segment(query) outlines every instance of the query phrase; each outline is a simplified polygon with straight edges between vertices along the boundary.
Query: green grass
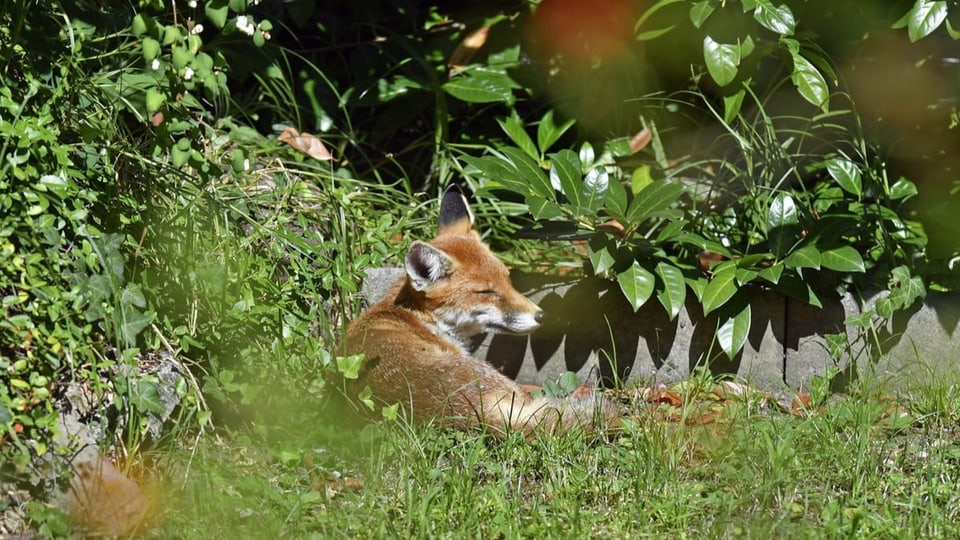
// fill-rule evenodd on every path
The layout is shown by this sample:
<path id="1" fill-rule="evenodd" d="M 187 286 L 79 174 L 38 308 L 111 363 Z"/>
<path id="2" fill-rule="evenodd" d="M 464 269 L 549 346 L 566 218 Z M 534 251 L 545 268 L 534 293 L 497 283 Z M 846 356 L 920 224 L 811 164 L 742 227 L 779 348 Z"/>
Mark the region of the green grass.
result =
<path id="1" fill-rule="evenodd" d="M 960 435 L 954 402 L 948 412 L 928 410 L 939 399 L 926 399 L 924 415 L 900 417 L 900 411 L 911 411 L 911 402 L 895 403 L 878 397 L 847 397 L 836 400 L 816 412 L 796 416 L 737 403 L 728 404 L 720 421 L 698 426 L 653 419 L 648 405 L 635 405 L 636 419 L 610 440 L 589 439 L 575 433 L 528 442 L 517 436 L 500 441 L 477 433 L 440 432 L 429 427 L 412 428 L 398 422 L 356 430 L 332 426 L 319 411 L 301 400 L 296 413 L 277 409 L 274 426 L 203 439 L 198 446 L 161 456 L 167 469 L 165 511 L 151 534 L 156 538 L 275 537 L 367 538 L 372 537 L 572 537 L 915 538 L 956 537 L 960 532 Z"/>

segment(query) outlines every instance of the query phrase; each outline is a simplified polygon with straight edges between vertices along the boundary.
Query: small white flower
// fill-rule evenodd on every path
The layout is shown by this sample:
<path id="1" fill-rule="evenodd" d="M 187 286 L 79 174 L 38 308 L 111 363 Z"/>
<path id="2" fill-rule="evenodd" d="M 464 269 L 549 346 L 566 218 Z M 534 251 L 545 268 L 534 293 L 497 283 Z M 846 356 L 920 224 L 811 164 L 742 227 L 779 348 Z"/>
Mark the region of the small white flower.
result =
<path id="1" fill-rule="evenodd" d="M 159 70 L 160 66 L 160 60 L 155 58 L 151 63 L 151 69 L 154 70 Z"/>
<path id="2" fill-rule="evenodd" d="M 243 162 L 243 170 L 245 171 L 249 171 L 250 169 L 250 162 L 249 158 L 245 158 Z"/>
<path id="3" fill-rule="evenodd" d="M 186 67 L 184 75 L 184 80 L 188 80 L 187 81 L 191 80 L 194 74 L 194 70 L 190 67 Z"/>
<path id="4" fill-rule="evenodd" d="M 195 0 L 189 0 L 188 2 L 188 6 L 191 8 L 196 8 L 197 6 L 197 1 Z"/>
<path id="5" fill-rule="evenodd" d="M 236 22 L 236 26 L 241 32 L 251 36 L 254 35 L 256 28 L 254 24 L 250 20 L 248 16 L 244 15 L 238 15 Z"/>
<path id="6" fill-rule="evenodd" d="M 203 25 L 198 23 L 192 29 L 190 34 L 197 35 L 201 33 L 202 33 L 204 29 Z"/>

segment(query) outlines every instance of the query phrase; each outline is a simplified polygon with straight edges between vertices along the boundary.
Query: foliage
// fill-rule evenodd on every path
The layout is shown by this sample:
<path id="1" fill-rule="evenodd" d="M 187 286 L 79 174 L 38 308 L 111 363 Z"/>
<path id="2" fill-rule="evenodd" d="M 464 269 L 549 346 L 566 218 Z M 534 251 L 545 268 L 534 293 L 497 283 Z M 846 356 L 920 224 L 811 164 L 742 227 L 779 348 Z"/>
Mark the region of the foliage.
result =
<path id="1" fill-rule="evenodd" d="M 958 395 L 923 391 L 912 399 L 901 401 L 864 393 L 786 414 L 768 410 L 750 393 L 735 394 L 738 384 L 703 377 L 662 392 L 680 401 L 633 402 L 636 418 L 619 434 L 598 442 L 575 432 L 531 442 L 516 436 L 494 442 L 478 433 L 453 433 L 394 424 L 332 437 L 329 424 L 306 413 L 281 416 L 268 433 L 233 433 L 225 447 L 208 441 L 196 450 L 185 487 L 171 494 L 168 519 L 153 535 L 158 538 L 173 535 L 208 537 L 240 533 L 246 536 L 554 536 L 821 537 L 824 531 L 843 536 L 949 536 L 957 532 L 956 495 L 949 480 L 956 480 L 959 434 L 956 427 Z M 165 463 L 165 470 L 183 470 L 185 458 Z M 722 396 L 709 391 L 717 386 L 732 391 Z"/>
<path id="2" fill-rule="evenodd" d="M 723 133 L 697 160 L 669 156 L 667 136 L 650 118 L 632 141 L 620 138 L 604 141 L 599 150 L 585 141 L 577 153 L 567 149 L 548 152 L 573 122 L 557 125 L 552 111 L 527 126 L 514 113 L 498 121 L 509 140 L 495 144 L 486 156 L 463 155 L 466 175 L 479 178 L 485 191 L 518 194 L 524 205 L 518 213 L 530 212 L 542 238 L 581 238 L 587 241 L 586 264 L 590 273 L 615 279 L 634 311 L 655 296 L 672 319 L 681 311 L 690 290 L 705 314 L 718 314 L 717 341 L 730 358 L 743 349 L 751 324 L 750 290 L 755 284 L 818 306 L 829 288 L 848 283 L 885 287 L 891 275 L 891 292 L 871 315 L 887 318 L 896 310 L 907 308 L 927 293 L 924 282 L 914 274 L 922 267 L 926 237 L 921 223 L 909 219 L 904 202 L 917 193 L 915 184 L 903 176 L 893 181 L 875 148 L 867 141 L 852 108 L 831 108 L 823 70 L 835 81 L 828 60 L 795 38 L 797 22 L 789 6 L 762 2 L 743 3 L 744 13 L 759 27 L 737 39 L 737 44 L 721 44 L 707 23 L 715 10 L 733 8 L 700 1 L 690 8 L 690 22 L 702 32 L 704 69 L 721 89 L 722 108 L 717 110 L 709 85 L 647 102 L 667 110 L 693 106 L 708 111 Z M 788 79 L 804 100 L 815 107 L 808 116 L 772 115 L 766 105 Z M 673 26 L 657 31 L 644 30 L 657 22 L 655 11 L 675 2 L 655 3 L 637 23 L 638 37 L 652 45 Z M 765 75 L 745 61 L 757 47 L 764 49 L 763 59 L 780 50 L 781 67 Z M 526 130 L 535 125 L 537 142 Z"/>
<path id="3" fill-rule="evenodd" d="M 888 290 L 874 310 L 847 324 L 869 329 L 922 298 L 928 289 L 956 287 L 952 268 L 930 258 L 925 230 L 931 222 L 917 202 L 929 188 L 923 178 L 901 170 L 845 80 L 837 58 L 878 28 L 894 27 L 922 53 L 932 40 L 957 39 L 951 2 L 925 0 L 901 4 L 763 0 L 623 2 L 508 1 L 475 5 L 450 3 L 217 0 L 168 2 L 147 0 L 115 6 L 103 2 L 0 1 L 0 332 L 0 473 L 19 482 L 45 463 L 63 464 L 73 449 L 54 441 L 58 414 L 70 408 L 68 389 L 88 389 L 108 430 L 104 442 L 120 454 L 146 448 L 146 417 L 161 412 L 164 382 L 140 368 L 159 350 L 174 359 L 183 378 L 173 386 L 181 404 L 166 432 L 175 440 L 239 418 L 254 424 L 254 439 L 270 430 L 285 396 L 300 396 L 320 408 L 332 392 L 325 375 L 355 371 L 359 358 L 337 358 L 335 345 L 345 322 L 359 306 L 363 269 L 393 261 L 409 240 L 433 233 L 433 194 L 460 175 L 482 195 L 477 210 L 491 241 L 524 266 L 546 258 L 616 281 L 634 310 L 655 297 L 672 318 L 691 304 L 717 319 L 717 341 L 731 357 L 742 348 L 751 324 L 750 289 L 761 286 L 816 304 L 834 289 L 880 287 Z M 423 511 L 401 524 L 412 533 L 431 523 L 430 499 L 404 501 L 401 510 Z M 289 495 L 267 505 L 298 513 L 321 499 Z M 431 453 L 486 452 L 465 439 Z M 289 468 L 301 450 L 287 446 L 272 457 Z M 548 393 L 565 393 L 576 385 L 570 377 L 545 385 Z M 557 447 L 557 453 L 523 458 L 555 463 L 575 447 Z M 648 459 L 650 450 L 623 446 L 620 457 Z M 850 14 L 841 27 L 825 24 L 834 10 Z M 511 511 L 528 508 L 490 496 L 490 504 Z M 696 479 L 681 489 L 683 505 L 698 492 Z M 508 532 L 542 532 L 546 524 L 530 522 Z M 38 506 L 36 520 L 54 527 L 57 518 Z M 764 439 L 784 456 L 773 425 Z M 846 509 L 824 506 L 822 515 L 847 516 Z M 539 241 L 524 243 L 511 235 L 519 230 Z M 830 341 L 837 351 L 850 346 L 838 335 Z M 453 480 L 456 494 L 474 487 Z M 732 500 L 719 497 L 709 515 Z M 543 238 L 575 241 L 545 246 Z M 368 533 L 380 523 L 356 525 Z"/>

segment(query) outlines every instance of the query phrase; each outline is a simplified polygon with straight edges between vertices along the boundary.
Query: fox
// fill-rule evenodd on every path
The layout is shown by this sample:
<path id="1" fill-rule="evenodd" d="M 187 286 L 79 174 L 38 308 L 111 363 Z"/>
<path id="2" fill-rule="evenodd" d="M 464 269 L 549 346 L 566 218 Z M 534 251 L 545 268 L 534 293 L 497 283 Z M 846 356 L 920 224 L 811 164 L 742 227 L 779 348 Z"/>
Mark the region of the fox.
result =
<path id="1" fill-rule="evenodd" d="M 578 429 L 593 433 L 619 424 L 619 406 L 591 388 L 581 387 L 566 398 L 538 397 L 487 362 L 472 356 L 467 350 L 472 337 L 482 333 L 526 335 L 540 327 L 545 312 L 513 287 L 507 267 L 494 255 L 475 228 L 475 218 L 461 189 L 454 183 L 441 196 L 437 235 L 431 242 L 413 241 L 404 258 L 404 272 L 385 297 L 361 313 L 348 327 L 342 353 L 363 356 L 358 378 L 348 382 L 348 394 L 355 396 L 367 385 L 375 398 L 384 404 L 400 403 L 409 419 L 416 423 L 434 422 L 441 427 L 463 430 L 482 429 L 501 437 L 517 430 L 529 438 L 542 434 Z"/>

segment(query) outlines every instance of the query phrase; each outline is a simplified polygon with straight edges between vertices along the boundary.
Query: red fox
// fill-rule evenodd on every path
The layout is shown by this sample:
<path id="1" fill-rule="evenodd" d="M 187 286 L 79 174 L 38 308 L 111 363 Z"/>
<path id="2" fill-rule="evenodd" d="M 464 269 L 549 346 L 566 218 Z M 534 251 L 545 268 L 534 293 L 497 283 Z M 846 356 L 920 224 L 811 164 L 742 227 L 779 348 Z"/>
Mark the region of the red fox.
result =
<path id="1" fill-rule="evenodd" d="M 437 237 L 429 243 L 414 241 L 405 257 L 406 276 L 397 281 L 386 297 L 361 314 L 348 328 L 344 353 L 365 355 L 359 379 L 351 382 L 347 392 L 354 395 L 367 384 L 376 398 L 387 404 L 400 403 L 414 422 L 436 421 L 440 425 L 457 429 L 484 428 L 500 436 L 519 430 L 529 437 L 544 431 L 566 430 L 578 427 L 590 432 L 601 424 L 616 425 L 619 415 L 618 407 L 597 393 L 578 391 L 568 398 L 536 398 L 491 365 L 468 354 L 466 347 L 471 337 L 481 333 L 528 334 L 540 326 L 544 311 L 513 288 L 507 267 L 493 255 L 474 228 L 474 217 L 459 187 L 451 186 L 442 196 Z"/>

